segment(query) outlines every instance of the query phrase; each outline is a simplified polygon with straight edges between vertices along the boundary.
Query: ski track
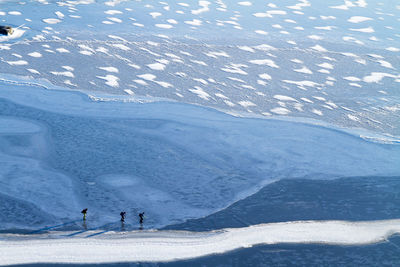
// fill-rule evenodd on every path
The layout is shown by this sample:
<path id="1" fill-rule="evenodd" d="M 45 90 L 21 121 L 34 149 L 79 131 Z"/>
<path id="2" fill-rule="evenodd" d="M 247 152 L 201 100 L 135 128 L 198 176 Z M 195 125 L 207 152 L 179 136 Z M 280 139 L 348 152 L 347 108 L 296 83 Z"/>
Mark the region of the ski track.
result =
<path id="1" fill-rule="evenodd" d="M 357 246 L 371 244 L 385 241 L 392 235 L 400 233 L 400 220 L 390 220 L 357 222 L 339 221 L 300 221 L 264 224 L 240 228 L 229 228 L 217 231 L 203 232 L 169 231 L 98 232 L 85 237 L 65 238 L 58 233 L 41 234 L 40 239 L 34 239 L 29 235 L 0 235 L 6 238 L 0 242 L 0 261 L 3 265 L 49 263 L 73 263 L 77 264 L 92 263 L 137 262 L 166 262 L 206 256 L 212 254 L 219 254 L 241 248 L 246 248 L 262 244 L 296 244 L 309 243 L 339 245 L 353 245 Z"/>

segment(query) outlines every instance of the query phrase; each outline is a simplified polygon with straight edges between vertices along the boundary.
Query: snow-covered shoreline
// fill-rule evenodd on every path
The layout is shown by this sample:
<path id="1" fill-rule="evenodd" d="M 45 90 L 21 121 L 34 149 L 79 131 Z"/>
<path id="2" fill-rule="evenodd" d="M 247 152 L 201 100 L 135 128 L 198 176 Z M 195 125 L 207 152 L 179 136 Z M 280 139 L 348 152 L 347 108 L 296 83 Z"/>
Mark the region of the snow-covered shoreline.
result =
<path id="1" fill-rule="evenodd" d="M 236 249 L 249 247 L 264 244 L 277 244 L 281 243 L 298 244 L 310 243 L 340 245 L 366 245 L 385 241 L 389 237 L 400 232 L 400 219 L 392 220 L 354 222 L 340 221 L 300 221 L 264 224 L 241 228 L 229 228 L 221 230 L 201 233 L 182 231 L 144 231 L 122 232 L 107 232 L 103 234 L 91 236 L 93 232 L 88 232 L 71 238 L 66 236 L 71 232 L 55 232 L 36 236 L 16 235 L 0 235 L 7 240 L 0 241 L 0 261 L 2 265 L 37 263 L 102 263 L 125 262 L 164 262 L 187 259 L 228 252 Z"/>

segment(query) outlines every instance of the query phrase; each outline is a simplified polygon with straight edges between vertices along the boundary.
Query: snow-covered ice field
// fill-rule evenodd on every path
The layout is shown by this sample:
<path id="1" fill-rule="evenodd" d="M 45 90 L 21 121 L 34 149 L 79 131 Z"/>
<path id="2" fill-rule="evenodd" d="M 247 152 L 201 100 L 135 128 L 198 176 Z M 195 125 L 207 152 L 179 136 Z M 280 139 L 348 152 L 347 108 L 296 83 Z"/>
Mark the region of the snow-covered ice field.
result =
<path id="1" fill-rule="evenodd" d="M 181 221 L 186 218 L 201 217 L 228 206 L 239 199 L 247 196 L 274 180 L 309 176 L 313 178 L 329 179 L 347 176 L 375 175 L 388 176 L 398 175 L 400 156 L 398 142 L 388 140 L 384 143 L 374 135 L 370 138 L 364 133 L 365 138 L 335 129 L 309 124 L 288 121 L 238 118 L 206 108 L 169 102 L 141 103 L 117 101 L 94 101 L 81 93 L 51 90 L 29 86 L 21 81 L 17 84 L 1 83 L 6 85 L 0 93 L 2 100 L 0 110 L 5 131 L 1 133 L 3 167 L 1 171 L 4 184 L 1 190 L 2 194 L 27 200 L 38 208 L 37 215 L 42 217 L 42 223 L 50 223 L 53 219 L 64 220 L 79 217 L 79 207 L 90 206 L 93 213 L 91 223 L 104 224 L 117 219 L 120 209 L 125 209 L 135 215 L 142 209 L 146 210 L 149 218 L 147 226 L 158 227 Z M 20 227 L 36 225 L 37 220 L 15 219 L 24 221 Z M 14 218 L 10 225 L 17 226 Z M 6 127 L 11 121 L 13 128 Z M 3 229 L 11 228 L 4 223 Z"/>
<path id="2" fill-rule="evenodd" d="M 36 0 L 18 1 L 0 0 L 0 24 L 17 28 L 11 36 L 0 36 L 0 232 L 0 264 L 47 262 L 107 262 L 168 261 L 202 256 L 260 244 L 320 242 L 324 243 L 357 245 L 380 242 L 398 231 L 398 216 L 396 193 L 385 199 L 374 196 L 377 202 L 370 210 L 385 210 L 379 216 L 363 209 L 366 213 L 354 218 L 335 207 L 326 222 L 314 221 L 293 223 L 291 217 L 271 215 L 281 224 L 270 224 L 261 208 L 250 215 L 260 218 L 242 220 L 239 229 L 229 228 L 232 220 L 238 220 L 239 211 L 231 212 L 237 204 L 246 211 L 246 200 L 261 201 L 263 192 L 277 181 L 305 179 L 319 181 L 365 177 L 371 185 L 357 180 L 361 188 L 374 188 L 375 192 L 397 185 L 396 180 L 400 175 L 400 41 L 400 5 L 390 0 L 332 0 L 327 2 L 315 0 L 261 1 L 217 0 L 209 1 L 167 1 L 113 0 L 57 1 Z M 345 209 L 352 210 L 348 201 L 358 189 L 354 186 L 323 201 L 343 203 Z M 119 246 L 116 241 L 128 244 L 125 255 L 114 250 L 113 258 L 106 259 L 89 251 Z M 145 229 L 184 229 L 190 232 L 138 232 L 137 213 L 146 211 Z M 287 184 L 275 193 L 286 198 L 285 205 L 305 203 L 304 197 L 286 195 L 290 188 Z M 43 246 L 55 248 L 35 260 L 33 256 L 19 257 L 21 250 L 37 253 Z M 197 233 L 198 225 L 224 214 L 222 223 L 206 226 L 207 232 Z M 318 220 L 304 204 L 299 210 L 304 220 Z M 88 221 L 82 226 L 80 210 L 89 207 Z M 122 228 L 118 218 L 121 210 L 127 211 L 127 222 Z M 251 239 L 253 229 L 266 232 L 258 240 Z M 84 245 L 93 258 L 75 254 Z M 303 234 L 297 238 L 290 235 L 292 227 Z M 158 257 L 144 253 L 165 249 Z M 360 219 L 366 222 L 349 223 L 334 221 Z M 65 257 L 56 253 L 57 248 L 67 250 Z M 366 203 L 367 193 L 355 201 Z M 142 257 L 127 252 L 143 250 Z M 394 181 L 378 184 L 389 177 Z M 189 236 L 193 243 L 181 241 Z M 142 245 L 134 247 L 138 237 Z M 82 235 L 91 237 L 83 243 Z M 73 236 L 61 238 L 63 232 Z M 346 229 L 355 233 L 346 236 Z M 207 249 L 196 249 L 195 244 Z"/>

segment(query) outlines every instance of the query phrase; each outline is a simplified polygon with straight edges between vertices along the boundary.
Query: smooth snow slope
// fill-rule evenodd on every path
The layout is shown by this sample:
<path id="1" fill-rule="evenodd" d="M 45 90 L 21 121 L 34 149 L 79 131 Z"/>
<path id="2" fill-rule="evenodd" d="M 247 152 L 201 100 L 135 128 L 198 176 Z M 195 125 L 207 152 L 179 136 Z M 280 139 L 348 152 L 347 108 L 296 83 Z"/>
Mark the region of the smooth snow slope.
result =
<path id="1" fill-rule="evenodd" d="M 222 253 L 236 249 L 249 247 L 260 244 L 295 243 L 319 243 L 341 245 L 363 245 L 385 241 L 390 236 L 400 232 L 400 220 L 387 220 L 383 221 L 357 222 L 335 221 L 302 221 L 283 223 L 276 223 L 257 225 L 244 228 L 229 228 L 223 230 L 199 233 L 193 232 L 168 231 L 142 232 L 121 232 L 117 233 L 111 232 L 92 237 L 87 234 L 76 238 L 66 238 L 61 236 L 69 233 L 52 233 L 33 240 L 32 236 L 8 235 L 0 236 L 6 240 L 0 242 L 0 261 L 2 265 L 37 263 L 101 263 L 124 262 L 162 262 L 193 258 L 218 253 Z"/>

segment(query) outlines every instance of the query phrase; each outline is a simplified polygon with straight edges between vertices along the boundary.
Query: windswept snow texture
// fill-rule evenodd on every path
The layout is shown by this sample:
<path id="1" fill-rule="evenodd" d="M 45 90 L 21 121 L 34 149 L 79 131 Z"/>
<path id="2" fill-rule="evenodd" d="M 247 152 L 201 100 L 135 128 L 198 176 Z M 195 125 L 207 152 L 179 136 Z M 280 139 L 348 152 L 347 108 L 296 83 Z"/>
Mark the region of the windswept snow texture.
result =
<path id="1" fill-rule="evenodd" d="M 0 72 L 47 79 L 56 85 L 72 89 L 93 92 L 105 92 L 116 95 L 129 95 L 159 97 L 185 103 L 191 103 L 214 108 L 236 115 L 265 116 L 273 115 L 314 118 L 345 127 L 362 128 L 393 135 L 400 135 L 400 108 L 399 103 L 400 63 L 400 8 L 391 0 L 374 1 L 370 0 L 354 1 L 332 0 L 328 3 L 318 0 L 288 0 L 281 3 L 273 3 L 269 1 L 156 1 L 152 0 L 120 1 L 41 1 L 32 0 L 23 2 L 7 1 L 0 8 L 0 20 L 12 26 L 22 26 L 10 37 L 0 37 Z M 283 95 L 295 100 L 275 99 L 274 95 Z M 71 66 L 73 71 L 66 71 L 62 66 Z"/>

